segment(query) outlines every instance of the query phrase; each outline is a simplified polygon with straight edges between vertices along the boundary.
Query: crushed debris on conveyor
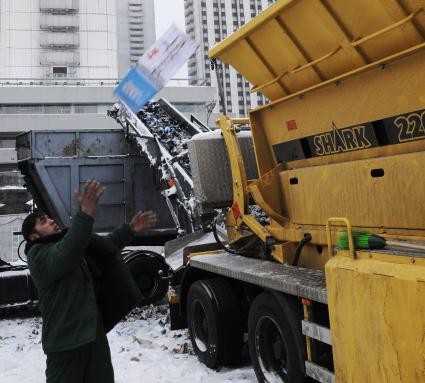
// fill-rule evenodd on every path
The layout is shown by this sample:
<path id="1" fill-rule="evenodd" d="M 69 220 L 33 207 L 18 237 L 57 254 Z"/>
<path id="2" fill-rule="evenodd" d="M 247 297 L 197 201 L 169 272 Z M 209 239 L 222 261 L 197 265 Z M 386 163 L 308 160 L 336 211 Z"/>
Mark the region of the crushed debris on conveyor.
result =
<path id="1" fill-rule="evenodd" d="M 188 142 L 194 135 L 205 130 L 196 128 L 187 120 L 172 106 L 166 101 L 161 99 L 158 101 L 150 102 L 134 116 L 142 123 L 144 128 L 147 129 L 167 153 L 168 160 L 169 164 L 176 163 L 180 165 L 191 180 L 192 176 L 188 153 Z M 253 204 L 248 207 L 250 213 L 261 225 L 266 226 L 270 224 L 270 219 L 267 214 L 257 205 Z M 193 210 L 187 207 L 193 199 L 192 190 L 184 189 L 185 196 L 178 196 L 179 204 L 185 206 L 187 211 Z M 163 174 L 168 173 L 165 165 L 160 165 Z M 120 121 L 115 114 L 110 112 L 110 116 Z M 178 169 L 175 169 L 177 177 L 179 172 Z M 144 152 L 145 147 L 141 147 Z M 192 184 L 189 189 L 193 188 Z M 177 217 L 175 219 L 177 225 Z"/>
<path id="2" fill-rule="evenodd" d="M 262 226 L 266 226 L 270 224 L 270 219 L 266 212 L 261 209 L 260 206 L 256 205 L 251 205 L 247 207 L 249 212 Z"/>
<path id="3" fill-rule="evenodd" d="M 164 99 L 148 103 L 137 115 L 121 102 L 115 103 L 113 109 L 108 111 L 108 115 L 116 120 L 128 133 L 128 138 L 137 145 L 139 151 L 145 154 L 151 165 L 159 171 L 161 183 L 161 193 L 164 197 L 178 233 L 180 235 L 197 230 L 200 224 L 193 193 L 193 182 L 188 153 L 188 142 L 195 134 L 210 130 L 205 126 L 198 127 L 192 123 L 173 106 Z"/>
<path id="4" fill-rule="evenodd" d="M 189 160 L 187 152 L 187 143 L 193 135 L 188 132 L 184 122 L 179 121 L 164 110 L 158 102 L 149 102 L 137 115 L 138 117 L 152 133 L 157 137 L 167 150 L 189 174 L 191 173 Z"/>

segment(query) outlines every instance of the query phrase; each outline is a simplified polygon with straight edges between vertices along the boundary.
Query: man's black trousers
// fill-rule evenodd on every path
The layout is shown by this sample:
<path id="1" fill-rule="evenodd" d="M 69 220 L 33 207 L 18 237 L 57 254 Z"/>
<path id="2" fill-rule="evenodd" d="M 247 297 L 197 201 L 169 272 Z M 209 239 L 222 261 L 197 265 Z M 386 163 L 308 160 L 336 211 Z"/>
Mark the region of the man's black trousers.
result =
<path id="1" fill-rule="evenodd" d="M 96 340 L 90 343 L 71 350 L 60 352 L 47 354 L 46 383 L 114 383 L 114 374 L 111 359 L 109 345 L 104 331 L 100 313 L 98 313 L 98 318 L 97 335 Z"/>

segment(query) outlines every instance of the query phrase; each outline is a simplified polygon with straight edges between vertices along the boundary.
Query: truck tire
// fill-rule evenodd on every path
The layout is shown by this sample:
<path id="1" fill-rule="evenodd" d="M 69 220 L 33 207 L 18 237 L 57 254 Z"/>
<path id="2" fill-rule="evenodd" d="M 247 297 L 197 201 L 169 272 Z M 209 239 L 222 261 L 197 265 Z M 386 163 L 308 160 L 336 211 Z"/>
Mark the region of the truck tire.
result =
<path id="1" fill-rule="evenodd" d="M 242 317 L 238 308 L 238 302 L 237 297 L 231 285 L 223 279 L 208 279 L 197 281 L 190 287 L 187 300 L 187 320 L 190 338 L 195 352 L 200 361 L 210 368 L 216 369 L 224 365 L 229 366 L 237 364 L 241 361 L 242 356 L 243 336 L 243 328 Z"/>
<path id="2" fill-rule="evenodd" d="M 251 306 L 248 321 L 248 338 L 250 355 L 257 379 L 261 383 L 281 381 L 287 383 L 296 383 L 304 381 L 304 354 L 303 339 L 301 329 L 301 313 L 293 300 L 277 293 L 264 292 L 257 296 Z"/>
<path id="3" fill-rule="evenodd" d="M 133 277 L 143 296 L 140 306 L 143 306 L 158 302 L 164 298 L 168 288 L 168 280 L 162 279 L 159 273 L 161 269 L 166 276 L 168 266 L 157 257 L 157 255 L 152 252 L 147 252 L 143 251 L 136 254 L 130 254 L 124 257 L 124 261 L 128 266 Z"/>

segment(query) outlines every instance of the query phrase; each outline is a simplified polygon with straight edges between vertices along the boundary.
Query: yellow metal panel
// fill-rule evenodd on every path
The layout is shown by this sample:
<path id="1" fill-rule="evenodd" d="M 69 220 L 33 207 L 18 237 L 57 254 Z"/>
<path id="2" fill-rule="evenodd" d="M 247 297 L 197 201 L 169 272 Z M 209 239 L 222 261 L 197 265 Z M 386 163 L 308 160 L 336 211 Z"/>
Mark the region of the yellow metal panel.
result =
<path id="1" fill-rule="evenodd" d="M 290 38 L 285 30 L 283 25 L 278 19 L 274 19 L 255 34 L 250 37 L 250 40 L 263 57 L 267 58 L 267 63 L 273 70 L 274 77 L 284 74 L 280 82 L 284 84 L 284 87 L 290 91 L 294 91 L 320 81 L 318 74 L 311 70 L 304 74 L 294 75 L 289 75 L 291 70 L 301 65 L 306 63 L 306 59 Z M 275 95 L 271 95 L 272 87 L 264 89 L 270 99 L 275 99 L 284 93 L 280 93 Z M 246 73 L 251 79 L 256 73 L 248 74 L 246 70 L 239 73 Z M 253 85 L 260 85 L 266 82 L 262 79 L 257 79 L 259 83 Z M 275 38 L 270 39 L 270 35 Z M 239 71 L 239 65 L 237 70 Z"/>
<path id="2" fill-rule="evenodd" d="M 261 58 L 262 56 L 258 54 L 254 46 L 250 45 L 246 40 L 241 40 L 232 50 L 232 52 L 224 52 L 222 58 L 223 62 L 228 62 L 228 55 L 236 55 L 240 57 L 245 57 L 245 59 L 235 63 L 234 68 L 240 73 L 247 73 L 246 77 L 249 79 L 255 77 L 255 81 L 261 84 L 267 82 L 270 78 L 275 78 L 277 74 L 276 70 L 272 70 Z M 269 87 L 268 88 L 268 96 L 272 99 L 278 98 L 282 95 L 287 94 L 280 84 L 276 83 Z"/>
<path id="3" fill-rule="evenodd" d="M 398 264 L 365 259 L 354 260 L 344 256 L 336 256 L 326 264 L 326 281 L 327 287 L 335 373 L 337 382 L 370 383 L 380 382 L 403 383 L 425 382 L 425 267 L 414 264 Z"/>
<path id="4" fill-rule="evenodd" d="M 400 1 L 382 1 L 360 0 L 353 1 L 345 0 L 328 0 L 329 6 L 333 11 L 335 16 L 341 20 L 342 24 L 346 27 L 353 39 L 364 37 L 383 29 L 403 19 L 411 13 L 424 7 L 425 5 L 424 0 Z M 422 11 L 413 19 L 413 22 L 409 22 L 361 45 L 361 48 L 370 61 L 375 61 L 392 54 L 424 41 L 421 31 L 423 34 L 425 23 L 425 15 Z M 365 10 L 361 13 L 359 10 Z"/>
<path id="5" fill-rule="evenodd" d="M 272 6 L 243 27 L 212 48 L 208 54 L 213 58 L 219 58 L 233 67 L 255 86 L 260 86 L 269 82 L 285 72 L 289 71 L 279 82 L 261 89 L 262 93 L 271 100 L 276 100 L 284 96 L 307 88 L 359 68 L 368 63 L 374 62 L 422 43 L 425 39 L 425 16 L 423 0 L 320 0 L 299 0 L 295 1 L 281 0 Z M 301 67 L 335 51 L 336 53 L 316 65 L 309 66 L 301 71 L 293 71 L 295 66 Z M 254 49 L 241 49 L 242 45 L 252 45 Z M 268 67 L 265 71 L 261 66 Z"/>
<path id="6" fill-rule="evenodd" d="M 339 31 L 334 26 L 335 24 L 327 11 L 320 1 L 310 1 L 308 6 L 304 6 L 300 3 L 298 7 L 293 7 L 277 17 L 277 20 L 285 27 L 293 42 L 295 42 L 303 54 L 303 60 L 298 61 L 298 65 L 304 64 L 320 57 L 335 50 L 336 48 L 341 47 L 341 49 L 329 58 L 307 70 L 288 76 L 288 80 L 293 83 L 292 89 L 297 90 L 303 89 L 314 84 L 352 70 L 357 67 L 362 66 L 364 63 L 352 48 L 348 39 Z M 317 75 L 314 81 L 306 81 L 309 72 L 315 72 Z M 272 39 L 271 43 L 275 43 Z"/>
<path id="7" fill-rule="evenodd" d="M 272 146 L 281 142 L 293 140 L 320 133 L 331 131 L 333 126 L 340 128 L 363 124 L 363 123 L 425 108 L 425 53 L 423 51 L 392 63 L 383 69 L 377 68 L 348 79 L 336 85 L 317 90 L 302 98 L 295 98 L 257 109 L 250 112 L 251 125 L 260 174 L 267 171 L 276 164 L 274 157 Z M 373 155 L 373 151 L 354 151 L 350 159 L 362 158 Z M 330 162 L 347 160 L 342 153 L 333 157 L 327 155 L 326 159 Z M 287 121 L 296 121 L 297 129 L 289 130 L 286 125 Z M 312 166 L 316 158 L 319 163 L 322 157 L 316 157 L 309 162 Z"/>
<path id="8" fill-rule="evenodd" d="M 288 216 L 291 222 L 298 224 L 323 225 L 329 217 L 338 216 L 343 216 L 349 219 L 353 226 L 362 227 L 370 227 L 425 230 L 425 206 L 424 199 L 425 181 L 423 165 L 425 161 L 425 152 L 416 153 L 329 165 L 311 167 L 281 172 L 281 186 L 288 210 Z M 384 173 L 383 177 L 372 177 L 371 173 L 372 169 L 383 169 Z M 297 183 L 289 183 L 293 178 L 297 178 Z"/>

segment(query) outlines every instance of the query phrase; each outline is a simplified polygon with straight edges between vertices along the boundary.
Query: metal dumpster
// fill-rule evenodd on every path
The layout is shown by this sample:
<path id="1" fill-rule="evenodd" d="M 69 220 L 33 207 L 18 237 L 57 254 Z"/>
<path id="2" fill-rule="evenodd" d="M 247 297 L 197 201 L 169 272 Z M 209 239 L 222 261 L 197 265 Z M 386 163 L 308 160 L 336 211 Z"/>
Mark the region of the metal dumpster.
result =
<path id="1" fill-rule="evenodd" d="M 26 184 L 39 208 L 47 213 L 63 226 L 68 226 L 73 213 L 79 208 L 73 195 L 75 190 L 81 190 L 86 180 L 95 178 L 107 187 L 95 215 L 95 231 L 100 232 L 108 232 L 121 222 L 128 222 L 138 210 L 155 210 L 159 216 L 156 228 L 143 233 L 145 244 L 162 244 L 176 234 L 169 211 L 158 189 L 157 173 L 149 166 L 147 159 L 136 151 L 126 139 L 124 130 L 112 130 L 68 131 L 31 131 L 18 136 L 16 142 L 19 169 L 24 175 Z"/>

